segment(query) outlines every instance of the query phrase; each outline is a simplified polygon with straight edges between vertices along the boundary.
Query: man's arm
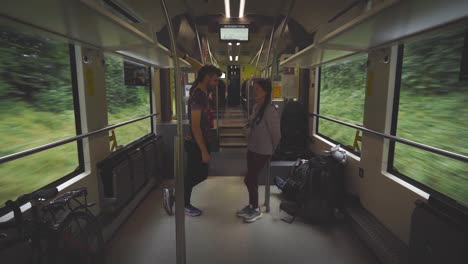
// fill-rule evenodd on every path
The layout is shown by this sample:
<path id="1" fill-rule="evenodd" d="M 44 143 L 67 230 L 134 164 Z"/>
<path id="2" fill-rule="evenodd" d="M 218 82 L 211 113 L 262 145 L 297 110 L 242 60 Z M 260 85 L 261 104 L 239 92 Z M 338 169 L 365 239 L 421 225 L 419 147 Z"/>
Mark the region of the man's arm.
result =
<path id="1" fill-rule="evenodd" d="M 202 110 L 200 109 L 193 109 L 191 113 L 192 123 L 192 132 L 196 142 L 201 151 L 202 155 L 203 162 L 208 163 L 210 159 L 210 158 L 206 144 L 202 133 L 201 126 L 200 127 L 201 122 Z"/>

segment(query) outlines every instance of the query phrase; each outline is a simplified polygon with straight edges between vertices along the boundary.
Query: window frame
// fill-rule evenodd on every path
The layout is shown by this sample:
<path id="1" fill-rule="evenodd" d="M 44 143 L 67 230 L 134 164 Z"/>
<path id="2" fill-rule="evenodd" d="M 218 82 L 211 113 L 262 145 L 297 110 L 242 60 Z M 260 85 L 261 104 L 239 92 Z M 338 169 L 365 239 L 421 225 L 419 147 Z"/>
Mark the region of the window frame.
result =
<path id="1" fill-rule="evenodd" d="M 76 57 L 75 58 L 76 52 L 75 45 L 71 43 L 68 43 L 69 56 L 70 66 L 70 72 L 73 101 L 73 105 L 75 126 L 75 131 L 76 135 L 82 135 L 82 126 L 80 100 L 79 94 L 78 77 Z M 83 140 L 81 139 L 74 142 L 77 144 L 77 150 L 76 154 L 78 159 L 78 167 L 74 170 L 59 178 L 37 189 L 32 191 L 33 192 L 43 189 L 50 188 L 54 188 L 72 179 L 85 172 L 84 149 L 83 144 Z M 43 151 L 44 152 L 55 149 L 68 144 L 75 144 L 72 142 L 66 144 Z M 32 154 L 31 156 L 36 154 Z M 22 193 L 18 195 L 22 195 Z"/>
<path id="2" fill-rule="evenodd" d="M 76 135 L 82 135 L 82 126 L 80 102 L 78 80 L 77 66 L 75 48 L 74 44 L 69 43 L 69 53 L 71 76 L 71 81 L 73 100 L 74 109 L 75 127 Z M 83 142 L 82 138 L 76 141 L 77 146 L 78 164 L 78 168 L 62 177 L 38 189 L 38 190 L 46 188 L 56 187 L 64 183 L 85 172 L 84 151 Z M 73 144 L 72 142 L 67 144 Z M 49 150 L 45 150 L 45 152 Z"/>
<path id="3" fill-rule="evenodd" d="M 320 120 L 321 118 L 316 116 L 315 118 L 316 118 L 315 134 L 327 140 L 336 145 L 340 145 L 340 147 L 353 154 L 359 157 L 361 157 L 362 147 L 362 141 L 361 144 L 361 152 L 359 152 L 351 148 L 347 145 L 343 145 L 343 143 L 341 143 L 319 132 L 319 126 Z M 317 105 L 316 110 L 318 115 L 320 115 L 320 105 L 321 91 L 321 87 L 322 69 L 323 65 L 320 65 L 318 68 L 317 82 L 318 86 L 317 101 Z M 346 58 L 352 58 L 353 56 L 357 56 L 364 53 L 356 53 L 349 56 L 346 56 Z M 325 120 L 326 122 L 330 122 L 340 126 L 346 127 L 346 126 L 333 122 L 334 121 Z M 367 67 L 366 69 L 366 84 L 367 82 Z M 365 54 L 368 56 L 367 52 Z M 364 112 L 363 114 L 363 119 L 364 117 Z M 351 129 L 353 128 L 348 128 Z"/>
<path id="4" fill-rule="evenodd" d="M 153 92 L 152 73 L 154 69 L 152 65 L 140 61 L 134 58 L 122 55 L 118 53 L 107 53 L 108 56 L 113 57 L 121 58 L 123 62 L 127 61 L 127 62 L 140 65 L 147 67 L 148 73 L 148 79 L 149 101 L 149 114 L 141 116 L 134 118 L 137 118 L 149 115 L 154 114 L 155 107 L 153 105 L 154 101 L 153 96 Z M 155 121 L 154 117 L 149 117 L 150 121 L 150 132 L 144 135 L 133 140 L 124 146 L 128 146 L 149 135 L 155 134 Z M 121 127 L 125 127 L 133 124 L 128 124 Z M 132 119 L 129 119 L 121 122 L 126 122 Z M 107 114 L 109 113 L 109 109 L 107 109 Z M 107 84 L 106 86 L 106 94 L 107 92 Z M 124 86 L 125 84 L 125 78 L 124 80 Z M 107 101 L 107 95 L 106 98 Z"/>
<path id="5" fill-rule="evenodd" d="M 388 154 L 386 171 L 392 175 L 429 194 L 430 196 L 456 206 L 458 208 L 465 208 L 462 210 L 468 210 L 467 206 L 448 196 L 434 189 L 429 186 L 410 177 L 400 172 L 396 169 L 394 165 L 395 157 L 395 152 L 396 142 L 394 140 L 390 140 L 388 144 Z M 403 69 L 403 63 L 405 47 L 404 41 L 403 43 L 398 45 L 396 68 L 395 77 L 395 81 L 393 102 L 391 122 L 390 135 L 395 136 L 397 131 L 398 125 L 398 116 L 399 112 L 401 88 Z"/>

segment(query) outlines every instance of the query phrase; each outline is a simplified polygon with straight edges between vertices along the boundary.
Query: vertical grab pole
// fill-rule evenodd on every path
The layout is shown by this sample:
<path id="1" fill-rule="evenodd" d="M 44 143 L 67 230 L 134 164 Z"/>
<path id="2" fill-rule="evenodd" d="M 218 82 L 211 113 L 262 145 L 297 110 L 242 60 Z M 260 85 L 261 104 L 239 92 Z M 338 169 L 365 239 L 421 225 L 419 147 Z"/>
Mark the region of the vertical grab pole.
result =
<path id="1" fill-rule="evenodd" d="M 220 97 L 219 90 L 219 84 L 216 88 L 215 93 L 216 91 L 216 126 L 217 134 L 216 132 L 218 141 L 219 143 L 219 95 Z"/>
<path id="2" fill-rule="evenodd" d="M 278 47 L 281 40 L 290 16 L 290 14 L 294 6 L 295 2 L 295 0 L 291 0 L 288 9 L 286 16 L 281 26 L 280 32 L 277 40 L 273 49 L 273 55 L 272 60 L 273 58 L 272 65 L 272 70 L 270 76 L 270 78 L 273 74 L 276 79 L 278 76 L 278 68 L 279 66 L 277 62 L 278 58 Z M 276 67 L 273 67 L 273 66 L 275 62 Z"/>
<path id="3" fill-rule="evenodd" d="M 265 69 L 268 70 L 269 64 L 270 55 L 272 47 L 273 38 L 275 30 L 275 25 L 273 25 L 269 41 L 269 44 L 267 54 Z M 269 77 L 267 73 L 266 76 L 267 77 Z"/>
<path id="4" fill-rule="evenodd" d="M 265 200 L 266 212 L 269 213 L 270 211 L 270 186 L 271 168 L 271 159 L 269 159 L 267 163 L 267 173 L 265 181 Z"/>
<path id="5" fill-rule="evenodd" d="M 172 24 L 167 8 L 165 0 L 161 0 L 160 2 L 165 15 L 166 20 L 171 43 L 172 57 L 174 61 L 175 73 L 176 106 L 177 116 L 177 138 L 175 163 L 176 169 L 175 173 L 176 185 L 176 204 L 175 208 L 176 212 L 175 218 L 176 224 L 176 264 L 186 264 L 186 250 L 185 227 L 184 198 L 184 150 L 183 121 L 183 91 L 180 85 L 180 76 L 179 59 L 177 55 L 177 51 Z"/>
<path id="6" fill-rule="evenodd" d="M 266 37 L 265 37 L 262 43 L 260 50 L 258 54 L 257 61 L 256 59 L 255 71 L 254 76 L 257 77 L 258 65 L 261 55 L 263 51 L 264 45 L 266 41 Z"/>

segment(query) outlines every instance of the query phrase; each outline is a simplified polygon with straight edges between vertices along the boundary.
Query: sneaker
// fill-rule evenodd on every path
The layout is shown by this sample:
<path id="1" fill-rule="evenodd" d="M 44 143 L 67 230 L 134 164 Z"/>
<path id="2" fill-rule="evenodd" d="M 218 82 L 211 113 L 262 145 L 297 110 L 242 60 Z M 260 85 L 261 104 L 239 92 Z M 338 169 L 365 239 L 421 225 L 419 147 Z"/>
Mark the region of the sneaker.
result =
<path id="1" fill-rule="evenodd" d="M 262 216 L 263 216 L 261 211 L 258 207 L 257 209 L 250 209 L 249 213 L 244 217 L 244 221 L 247 223 L 252 223 L 262 218 Z"/>
<path id="2" fill-rule="evenodd" d="M 185 207 L 185 215 L 189 216 L 194 217 L 200 216 L 202 213 L 203 212 L 199 209 L 191 205 L 189 205 Z"/>
<path id="3" fill-rule="evenodd" d="M 170 190 L 166 188 L 166 189 L 163 190 L 163 206 L 165 210 L 168 215 L 173 215 L 173 202 L 170 201 L 174 199 L 172 199 L 171 190 Z"/>
<path id="4" fill-rule="evenodd" d="M 249 213 L 251 209 L 252 209 L 250 205 L 248 205 L 243 208 L 237 211 L 237 216 L 240 217 L 246 217 Z"/>

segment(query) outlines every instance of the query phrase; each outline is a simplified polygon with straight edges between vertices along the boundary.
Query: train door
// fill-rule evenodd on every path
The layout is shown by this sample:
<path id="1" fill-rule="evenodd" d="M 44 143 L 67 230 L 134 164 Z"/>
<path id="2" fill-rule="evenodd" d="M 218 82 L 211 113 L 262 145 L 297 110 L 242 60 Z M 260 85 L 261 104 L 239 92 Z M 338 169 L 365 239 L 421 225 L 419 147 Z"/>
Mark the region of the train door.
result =
<path id="1" fill-rule="evenodd" d="M 228 73 L 227 77 L 228 81 L 228 102 L 229 106 L 233 107 L 241 105 L 240 104 L 240 88 L 241 84 L 240 73 L 240 66 L 238 65 L 229 65 L 228 68 Z"/>

